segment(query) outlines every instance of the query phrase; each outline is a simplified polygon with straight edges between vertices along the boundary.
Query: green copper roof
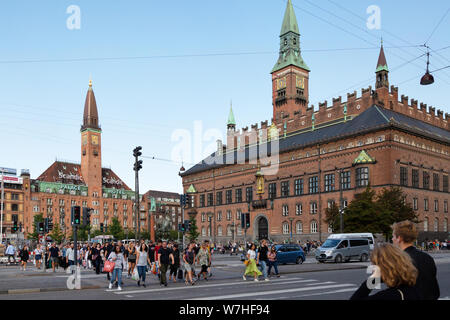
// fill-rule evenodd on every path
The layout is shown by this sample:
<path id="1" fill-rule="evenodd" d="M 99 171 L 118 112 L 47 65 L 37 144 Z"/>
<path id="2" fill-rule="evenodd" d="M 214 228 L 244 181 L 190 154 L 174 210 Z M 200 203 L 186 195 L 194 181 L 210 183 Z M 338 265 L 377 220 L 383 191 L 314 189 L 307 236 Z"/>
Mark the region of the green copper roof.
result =
<path id="1" fill-rule="evenodd" d="M 375 162 L 375 158 L 370 157 L 366 152 L 365 150 L 362 150 L 358 157 L 353 161 L 353 163 L 354 165 L 359 164 L 373 163 Z"/>
<path id="2" fill-rule="evenodd" d="M 193 185 L 192 183 L 186 192 L 189 193 L 195 193 L 197 192 L 194 186 Z"/>
<path id="3" fill-rule="evenodd" d="M 236 125 L 236 124 L 232 108 L 232 105 L 230 105 L 230 109 L 227 125 Z"/>
<path id="4" fill-rule="evenodd" d="M 299 30 L 297 21 L 291 0 L 288 0 L 287 6 L 285 12 L 284 18 L 281 30 L 280 35 L 281 36 L 291 31 L 296 33 L 299 34 Z"/>
<path id="5" fill-rule="evenodd" d="M 291 65 L 293 65 L 308 71 L 310 71 L 309 67 L 305 63 L 301 55 L 300 44 L 300 35 L 296 17 L 291 1 L 289 0 L 287 5 L 280 35 L 280 51 L 278 60 L 271 72 L 272 73 L 282 69 Z"/>

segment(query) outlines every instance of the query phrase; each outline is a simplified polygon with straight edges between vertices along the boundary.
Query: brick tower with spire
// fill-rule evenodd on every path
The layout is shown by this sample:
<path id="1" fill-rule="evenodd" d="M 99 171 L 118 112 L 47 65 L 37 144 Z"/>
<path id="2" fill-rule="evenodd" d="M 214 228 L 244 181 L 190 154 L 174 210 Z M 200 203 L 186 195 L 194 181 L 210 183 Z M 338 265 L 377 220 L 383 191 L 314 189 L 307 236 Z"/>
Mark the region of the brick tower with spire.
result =
<path id="1" fill-rule="evenodd" d="M 289 0 L 287 4 L 280 34 L 280 50 L 278 60 L 271 72 L 272 76 L 272 87 L 273 97 L 272 101 L 273 107 L 273 118 L 274 122 L 279 123 L 285 118 L 292 118 L 296 112 L 298 112 L 305 115 L 309 100 L 308 96 L 309 92 L 308 88 L 309 84 L 309 74 L 310 70 L 304 61 L 301 55 L 300 44 L 300 35 L 297 21 L 291 0 Z"/>
<path id="2" fill-rule="evenodd" d="M 98 113 L 95 96 L 92 87 L 92 80 L 90 80 L 85 102 L 83 118 L 83 124 L 81 127 L 81 172 L 89 191 L 89 195 L 93 195 L 95 193 L 101 196 L 102 184 L 101 148 L 101 130 L 99 123 Z"/>

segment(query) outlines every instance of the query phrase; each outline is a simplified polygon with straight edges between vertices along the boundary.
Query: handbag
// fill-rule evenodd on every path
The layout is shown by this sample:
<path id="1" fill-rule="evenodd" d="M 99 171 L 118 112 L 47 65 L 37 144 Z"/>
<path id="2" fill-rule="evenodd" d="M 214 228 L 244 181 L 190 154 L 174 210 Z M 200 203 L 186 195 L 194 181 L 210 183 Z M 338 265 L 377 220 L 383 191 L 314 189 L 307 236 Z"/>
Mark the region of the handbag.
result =
<path id="1" fill-rule="evenodd" d="M 177 275 L 178 279 L 182 280 L 183 278 L 183 272 L 180 268 L 178 271 L 178 277 Z"/>
<path id="2" fill-rule="evenodd" d="M 138 281 L 140 279 L 139 274 L 137 268 L 135 268 L 133 273 L 132 278 L 133 280 Z"/>
<path id="3" fill-rule="evenodd" d="M 109 261 L 105 261 L 103 270 L 106 272 L 112 272 L 114 269 L 115 263 L 111 261 L 107 260 Z"/>
<path id="4" fill-rule="evenodd" d="M 151 272 L 156 275 L 157 273 L 156 264 L 155 262 L 152 266 Z"/>
<path id="5" fill-rule="evenodd" d="M 249 260 L 245 260 L 244 263 L 247 267 L 249 263 Z"/>

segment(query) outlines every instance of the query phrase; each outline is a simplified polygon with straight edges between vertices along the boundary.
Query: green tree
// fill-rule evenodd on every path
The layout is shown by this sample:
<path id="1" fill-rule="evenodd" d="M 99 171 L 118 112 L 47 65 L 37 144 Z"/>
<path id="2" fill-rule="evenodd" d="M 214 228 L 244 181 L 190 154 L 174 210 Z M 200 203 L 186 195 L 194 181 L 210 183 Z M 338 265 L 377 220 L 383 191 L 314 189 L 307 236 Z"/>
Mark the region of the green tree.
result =
<path id="1" fill-rule="evenodd" d="M 144 231 L 140 233 L 140 235 L 141 239 L 148 240 L 150 239 L 150 233 L 148 231 Z"/>
<path id="2" fill-rule="evenodd" d="M 324 220 L 327 224 L 331 226 L 333 233 L 339 232 L 340 230 L 340 223 L 339 208 L 334 202 L 330 208 L 326 208 L 325 213 L 325 218 Z"/>
<path id="3" fill-rule="evenodd" d="M 33 232 L 27 234 L 27 239 L 30 239 L 38 241 L 39 234 L 37 231 L 37 227 L 39 222 L 44 222 L 44 218 L 42 213 L 38 213 L 40 214 L 36 214 L 33 218 Z"/>
<path id="4" fill-rule="evenodd" d="M 344 225 L 343 232 L 347 233 L 360 232 L 382 233 L 388 240 L 392 233 L 391 227 L 393 223 L 405 220 L 409 220 L 418 223 L 418 218 L 410 204 L 406 203 L 406 198 L 400 187 L 392 187 L 389 189 L 383 189 L 378 195 L 369 185 L 364 192 L 355 195 L 355 197 L 344 211 L 343 217 Z M 334 232 L 340 231 L 340 223 L 339 210 L 337 206 L 333 206 L 325 211 L 325 222 L 331 224 Z"/>
<path id="5" fill-rule="evenodd" d="M 412 208 L 411 204 L 406 202 L 406 195 L 402 191 L 400 187 L 395 186 L 388 189 L 383 188 L 377 197 L 377 202 L 382 211 L 380 219 L 380 227 L 387 240 L 392 236 L 392 229 L 391 227 L 394 223 L 406 220 L 409 220 L 415 223 L 419 222 L 418 216 Z"/>
<path id="6" fill-rule="evenodd" d="M 58 223 L 55 223 L 51 232 L 49 235 L 52 239 L 53 241 L 57 243 L 61 243 L 64 237 L 64 234 L 61 229 Z"/>
<path id="7" fill-rule="evenodd" d="M 109 227 L 108 225 L 108 234 L 113 235 L 115 239 L 122 240 L 123 238 L 123 230 L 118 218 L 114 217 L 112 219 L 112 223 Z"/>
<path id="8" fill-rule="evenodd" d="M 194 216 L 192 214 L 189 219 L 190 223 L 191 226 L 189 231 L 187 232 L 187 236 L 190 242 L 191 241 L 196 241 L 199 235 L 198 228 L 196 224 L 196 220 Z"/>

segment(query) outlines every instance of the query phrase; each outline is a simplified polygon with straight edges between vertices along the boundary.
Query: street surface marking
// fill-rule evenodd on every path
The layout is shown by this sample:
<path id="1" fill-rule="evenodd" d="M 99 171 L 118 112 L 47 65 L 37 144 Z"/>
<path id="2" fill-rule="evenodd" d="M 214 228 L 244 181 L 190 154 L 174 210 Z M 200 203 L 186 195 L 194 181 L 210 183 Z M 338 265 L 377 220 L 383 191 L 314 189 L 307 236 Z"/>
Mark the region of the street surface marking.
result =
<path id="1" fill-rule="evenodd" d="M 199 288 L 208 289 L 206 288 L 217 287 L 229 286 L 238 285 L 251 285 L 256 283 L 261 284 L 261 283 L 268 284 L 272 283 L 281 284 L 301 283 L 306 282 L 312 282 L 318 280 L 306 280 L 290 281 L 292 280 L 303 279 L 301 278 L 289 278 L 291 279 L 286 279 L 272 280 L 268 282 L 264 281 L 255 282 L 253 281 L 237 281 L 230 283 L 226 283 L 206 285 L 197 285 L 191 286 L 191 285 L 172 288 L 170 287 L 158 289 L 154 289 L 138 290 L 131 291 L 115 292 L 115 294 L 132 294 L 145 293 L 162 292 L 172 290 L 182 290 Z"/>
<path id="2" fill-rule="evenodd" d="M 311 293 L 306 295 L 294 296 L 279 298 L 273 298 L 277 300 L 289 299 L 293 299 L 302 297 L 306 297 L 323 295 L 339 293 L 348 292 L 354 292 L 356 291 L 358 287 L 354 287 L 346 289 L 342 289 L 333 291 L 328 291 L 317 293 Z"/>
<path id="3" fill-rule="evenodd" d="M 313 287 L 309 287 L 290 289 L 277 290 L 271 291 L 255 292 L 235 294 L 230 295 L 216 296 L 211 297 L 211 296 L 201 298 L 187 299 L 190 300 L 215 300 L 232 299 L 245 297 L 249 297 L 267 295 L 283 294 L 291 292 L 298 292 L 314 290 L 323 289 L 339 288 L 343 287 L 354 286 L 354 284 L 338 284 L 334 285 L 328 285 Z"/>

